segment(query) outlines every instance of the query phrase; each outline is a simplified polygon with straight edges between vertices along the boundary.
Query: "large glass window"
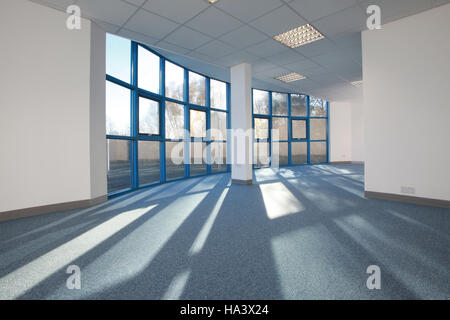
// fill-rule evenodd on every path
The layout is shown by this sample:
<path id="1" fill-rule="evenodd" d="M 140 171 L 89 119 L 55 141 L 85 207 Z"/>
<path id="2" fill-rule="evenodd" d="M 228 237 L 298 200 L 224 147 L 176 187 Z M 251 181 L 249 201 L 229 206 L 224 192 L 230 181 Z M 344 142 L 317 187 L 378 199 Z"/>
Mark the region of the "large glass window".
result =
<path id="1" fill-rule="evenodd" d="M 165 182 L 171 180 L 210 173 L 227 171 L 227 125 L 229 121 L 229 85 L 225 82 L 215 80 L 186 69 L 168 60 L 145 45 L 108 34 L 106 43 L 106 132 L 108 161 L 107 166 L 108 193 L 113 196 L 135 189 Z"/>
<path id="2" fill-rule="evenodd" d="M 284 118 L 274 117 L 272 119 L 272 126 L 273 134 L 277 133 L 278 131 L 278 140 L 274 135 L 273 139 L 273 140 L 284 141 L 288 140 L 288 118 Z"/>
<path id="3" fill-rule="evenodd" d="M 166 102 L 165 111 L 166 109 L 165 122 L 165 134 L 167 139 L 184 139 L 184 105 L 176 103 L 170 102 Z"/>
<path id="4" fill-rule="evenodd" d="M 202 111 L 194 110 L 190 109 L 190 136 L 194 138 L 206 138 L 206 112 Z"/>
<path id="5" fill-rule="evenodd" d="M 310 122 L 310 132 L 311 140 L 326 140 L 327 138 L 327 120 L 325 119 L 311 119 Z"/>
<path id="6" fill-rule="evenodd" d="M 265 140 L 269 138 L 269 120 L 265 118 L 255 118 L 254 121 L 254 129 L 255 139 Z"/>
<path id="7" fill-rule="evenodd" d="M 131 91 L 126 88 L 106 80 L 106 131 L 108 135 L 113 135 L 130 136 L 130 115 Z"/>
<path id="8" fill-rule="evenodd" d="M 327 143 L 325 142 L 311 142 L 310 147 L 311 149 L 310 153 L 311 163 L 326 163 L 327 161 Z"/>
<path id="9" fill-rule="evenodd" d="M 206 161 L 206 143 L 202 142 L 191 142 L 190 147 L 190 151 L 191 155 L 190 160 L 190 174 L 191 176 L 203 174 L 206 174 L 206 168 L 207 170 Z"/>
<path id="10" fill-rule="evenodd" d="M 160 58 L 148 50 L 138 45 L 138 87 L 145 90 L 155 93 L 160 93 Z"/>
<path id="11" fill-rule="evenodd" d="M 180 178 L 184 177 L 184 142 L 172 142 L 166 141 L 166 158 L 165 162 L 166 168 L 166 179 L 168 180 Z"/>
<path id="12" fill-rule="evenodd" d="M 273 92 L 275 93 L 272 93 L 272 114 L 275 115 L 287 115 L 287 94 L 277 93 Z"/>
<path id="13" fill-rule="evenodd" d="M 289 94 L 257 90 L 253 89 L 254 148 L 254 164 L 256 168 L 264 167 L 264 160 L 267 153 L 265 142 L 270 152 L 271 165 L 293 165 L 326 163 L 328 159 L 328 102 L 320 99 L 301 94 Z"/>
<path id="14" fill-rule="evenodd" d="M 227 88 L 226 83 L 217 80 L 211 79 L 210 82 L 210 100 L 211 108 L 226 110 L 227 108 Z"/>
<path id="15" fill-rule="evenodd" d="M 296 140 L 305 139 L 307 138 L 307 129 L 306 120 L 292 120 L 292 139 Z"/>
<path id="16" fill-rule="evenodd" d="M 214 172 L 219 172 L 226 171 L 227 169 L 227 143 L 219 142 L 214 142 L 210 144 L 211 148 L 211 171 Z"/>
<path id="17" fill-rule="evenodd" d="M 160 135 L 160 107 L 159 102 L 141 97 L 139 99 L 139 134 L 146 135 Z"/>
<path id="18" fill-rule="evenodd" d="M 214 140 L 227 140 L 227 113 L 218 111 L 211 111 L 211 139 Z"/>
<path id="19" fill-rule="evenodd" d="M 193 72 L 189 72 L 189 102 L 192 104 L 200 105 L 201 106 L 205 106 L 206 102 L 206 78 L 198 74 Z"/>
<path id="20" fill-rule="evenodd" d="M 138 151 L 139 183 L 140 186 L 151 184 L 155 183 L 160 182 L 160 155 L 159 151 L 160 143 L 159 141 L 138 141 Z"/>
<path id="21" fill-rule="evenodd" d="M 256 114 L 261 114 L 265 115 L 269 114 L 269 93 L 265 91 L 257 90 L 253 89 L 253 113 Z"/>
<path id="22" fill-rule="evenodd" d="M 131 171 L 130 150 L 131 146 L 130 141 L 124 140 L 108 139 L 107 142 L 108 166 L 107 171 L 107 187 L 108 193 L 113 193 L 129 189 L 131 188 Z"/>
<path id="23" fill-rule="evenodd" d="M 310 116 L 313 117 L 326 117 L 327 115 L 327 102 L 319 98 L 314 97 L 310 97 Z"/>
<path id="24" fill-rule="evenodd" d="M 308 152 L 307 147 L 307 142 L 292 142 L 291 147 L 292 151 L 292 164 L 305 164 L 308 162 L 307 153 Z"/>
<path id="25" fill-rule="evenodd" d="M 254 145 L 254 163 L 255 167 L 260 168 L 269 166 L 270 162 L 269 146 L 269 142 L 255 142 Z"/>
<path id="26" fill-rule="evenodd" d="M 184 101 L 184 69 L 166 60 L 165 67 L 165 93 L 166 97 L 169 97 L 177 100 Z"/>
<path id="27" fill-rule="evenodd" d="M 131 56 L 131 41 L 121 37 L 109 34 L 107 34 L 106 39 L 106 72 L 107 74 L 125 82 L 130 83 L 131 77 L 131 66 L 130 62 Z"/>
<path id="28" fill-rule="evenodd" d="M 305 117 L 307 116 L 307 95 L 293 94 L 291 96 L 291 114 L 292 116 Z"/>

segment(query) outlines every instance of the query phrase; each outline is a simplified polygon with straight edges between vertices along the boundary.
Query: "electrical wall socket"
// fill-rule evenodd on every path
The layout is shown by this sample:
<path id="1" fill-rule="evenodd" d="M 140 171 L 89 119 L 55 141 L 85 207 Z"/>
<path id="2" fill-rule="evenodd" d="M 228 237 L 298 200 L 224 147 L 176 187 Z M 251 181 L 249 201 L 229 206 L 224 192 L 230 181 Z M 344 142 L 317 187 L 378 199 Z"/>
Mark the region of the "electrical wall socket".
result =
<path id="1" fill-rule="evenodd" d="M 414 187 L 412 187 L 402 186 L 401 189 L 401 193 L 408 194 L 415 194 L 416 192 Z"/>

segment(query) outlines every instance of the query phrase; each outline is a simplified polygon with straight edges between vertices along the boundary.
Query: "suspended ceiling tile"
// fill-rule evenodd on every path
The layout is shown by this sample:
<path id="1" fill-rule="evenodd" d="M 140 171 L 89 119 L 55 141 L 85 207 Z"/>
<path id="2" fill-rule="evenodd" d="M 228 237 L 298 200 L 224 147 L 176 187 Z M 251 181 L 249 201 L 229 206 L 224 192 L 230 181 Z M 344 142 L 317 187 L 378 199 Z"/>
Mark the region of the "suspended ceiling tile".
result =
<path id="1" fill-rule="evenodd" d="M 218 37 L 241 26 L 243 24 L 236 19 L 212 6 L 210 7 L 188 22 L 186 25 L 194 29 L 207 34 L 214 37 Z"/>
<path id="2" fill-rule="evenodd" d="M 192 50 L 203 45 L 204 44 L 212 40 L 212 38 L 189 28 L 182 26 L 167 36 L 164 41 Z"/>
<path id="3" fill-rule="evenodd" d="M 307 57 L 311 57 L 331 52 L 335 50 L 337 48 L 335 44 L 331 41 L 330 40 L 325 38 L 312 43 L 311 43 L 295 48 L 296 51 Z"/>
<path id="4" fill-rule="evenodd" d="M 286 47 L 274 40 L 270 39 L 267 40 L 262 42 L 258 44 L 246 48 L 246 52 L 247 51 L 257 56 L 262 57 L 268 57 L 286 50 Z"/>
<path id="5" fill-rule="evenodd" d="M 320 32 L 326 36 L 331 36 L 339 34 L 346 32 L 354 32 L 364 30 L 366 26 L 367 17 L 364 11 L 358 6 L 354 6 L 343 10 L 313 22 L 313 24 Z"/>
<path id="6" fill-rule="evenodd" d="M 139 33 L 123 28 L 118 33 L 118 35 L 135 41 L 141 43 L 149 45 L 153 45 L 160 40 L 147 36 L 143 34 Z"/>
<path id="7" fill-rule="evenodd" d="M 188 0 L 190 1 L 182 0 L 148 0 L 143 7 L 143 8 L 157 14 L 180 23 L 185 23 L 185 22 L 201 12 L 203 10 L 208 7 L 208 3 L 203 0 Z"/>
<path id="8" fill-rule="evenodd" d="M 269 39 L 266 35 L 246 25 L 241 27 L 224 35 L 219 39 L 223 41 L 230 45 L 239 49 L 247 47 Z"/>
<path id="9" fill-rule="evenodd" d="M 214 5 L 221 9 L 239 19 L 245 22 L 248 22 L 265 14 L 282 5 L 282 2 L 279 0 L 239 0 L 238 2 L 235 0 L 220 0 Z"/>
<path id="10" fill-rule="evenodd" d="M 130 30 L 148 35 L 148 36 L 156 38 L 161 39 L 177 28 L 179 25 L 169 20 L 141 9 L 126 23 L 124 27 Z"/>
<path id="11" fill-rule="evenodd" d="M 289 8 L 287 6 L 283 6 L 251 22 L 250 24 L 262 31 L 271 37 L 283 33 L 292 29 L 299 26 L 306 24 L 307 22 Z"/>
<path id="12" fill-rule="evenodd" d="M 357 0 L 295 0 L 290 2 L 289 1 L 289 5 L 295 9 L 299 14 L 310 22 L 337 12 L 346 8 L 357 5 Z"/>
<path id="13" fill-rule="evenodd" d="M 131 15 L 135 13 L 137 9 L 137 7 L 119 0 L 111 0 L 107 1 L 103 0 L 79 0 L 75 3 L 81 8 L 81 15 L 84 17 L 95 18 L 112 24 L 121 26 L 129 19 Z"/>
<path id="14" fill-rule="evenodd" d="M 266 58 L 268 60 L 276 64 L 283 65 L 284 65 L 296 62 L 303 60 L 307 59 L 306 58 L 294 50 L 285 48 L 287 49 Z"/>
<path id="15" fill-rule="evenodd" d="M 208 43 L 196 49 L 197 52 L 218 58 L 228 55 L 234 52 L 236 50 L 235 49 L 228 45 L 224 43 L 217 40 Z"/>

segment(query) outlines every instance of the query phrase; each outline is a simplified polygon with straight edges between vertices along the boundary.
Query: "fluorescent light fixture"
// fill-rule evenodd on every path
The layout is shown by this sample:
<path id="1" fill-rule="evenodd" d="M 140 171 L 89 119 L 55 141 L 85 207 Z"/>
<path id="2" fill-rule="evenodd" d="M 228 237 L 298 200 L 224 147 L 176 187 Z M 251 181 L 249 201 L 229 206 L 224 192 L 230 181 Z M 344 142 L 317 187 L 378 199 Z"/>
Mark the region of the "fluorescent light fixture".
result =
<path id="1" fill-rule="evenodd" d="M 219 0 L 204 0 L 207 2 L 211 4 L 212 4 L 218 1 Z"/>
<path id="2" fill-rule="evenodd" d="M 297 73 L 292 73 L 284 75 L 274 78 L 277 80 L 287 83 L 297 81 L 304 79 L 305 79 L 305 77 Z"/>
<path id="3" fill-rule="evenodd" d="M 362 81 L 357 81 L 351 82 L 352 85 L 356 87 L 359 87 L 363 85 L 363 81 L 361 80 Z"/>
<path id="4" fill-rule="evenodd" d="M 322 34 L 311 25 L 307 24 L 302 26 L 298 27 L 274 37 L 274 39 L 291 48 L 295 48 L 321 39 L 326 38 Z"/>

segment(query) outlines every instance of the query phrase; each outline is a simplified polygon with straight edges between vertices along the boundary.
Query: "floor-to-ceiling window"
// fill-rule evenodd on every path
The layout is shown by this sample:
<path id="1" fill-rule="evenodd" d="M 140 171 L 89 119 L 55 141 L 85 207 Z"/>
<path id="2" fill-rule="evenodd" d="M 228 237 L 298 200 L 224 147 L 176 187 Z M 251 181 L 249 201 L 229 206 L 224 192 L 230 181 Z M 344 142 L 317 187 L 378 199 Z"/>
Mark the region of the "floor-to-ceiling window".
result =
<path id="1" fill-rule="evenodd" d="M 253 115 L 254 137 L 254 166 L 258 168 L 273 165 L 295 165 L 328 163 L 328 102 L 321 99 L 301 94 L 290 94 L 253 89 Z"/>
<path id="2" fill-rule="evenodd" d="M 186 69 L 160 56 L 146 46 L 123 38 L 108 34 L 106 42 L 106 121 L 108 156 L 108 193 L 112 195 L 172 180 L 229 170 L 226 163 L 227 151 L 227 129 L 229 125 L 229 84 L 205 76 Z"/>

